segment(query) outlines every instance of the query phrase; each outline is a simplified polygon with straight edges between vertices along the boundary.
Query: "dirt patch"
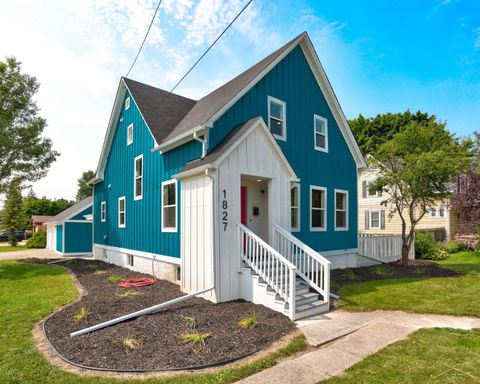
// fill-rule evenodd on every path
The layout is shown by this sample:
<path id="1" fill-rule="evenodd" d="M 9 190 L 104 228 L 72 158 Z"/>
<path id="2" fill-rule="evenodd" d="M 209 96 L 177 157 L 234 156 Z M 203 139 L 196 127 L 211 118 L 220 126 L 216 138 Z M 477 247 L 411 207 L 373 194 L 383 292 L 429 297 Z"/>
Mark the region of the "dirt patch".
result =
<path id="1" fill-rule="evenodd" d="M 343 286 L 349 284 L 354 284 L 376 280 L 415 278 L 457 277 L 462 275 L 461 273 L 441 267 L 437 264 L 433 262 L 418 260 L 410 260 L 410 265 L 405 267 L 399 262 L 395 262 L 376 266 L 344 269 L 336 269 L 331 271 L 331 289 L 335 294 Z"/>
<path id="2" fill-rule="evenodd" d="M 183 295 L 178 286 L 160 279 L 154 285 L 128 290 L 135 293 L 128 296 L 122 296 L 126 289 L 118 287 L 118 282 L 111 282 L 111 276 L 120 276 L 124 278 L 148 277 L 145 275 L 99 261 L 73 259 L 77 260 L 60 264 L 70 268 L 87 292 L 80 300 L 54 314 L 45 324 L 45 331 L 51 343 L 63 357 L 75 363 L 96 368 L 130 370 L 144 370 L 175 369 L 217 364 L 251 354 L 265 348 L 295 330 L 295 324 L 285 316 L 262 306 L 243 301 L 237 301 L 215 304 L 201 298 L 197 298 L 175 305 L 155 314 L 148 315 L 88 334 L 72 338 L 68 335 L 74 331 L 153 305 L 164 302 Z M 239 320 L 254 313 L 257 318 L 257 326 L 250 328 L 241 328 L 238 324 Z M 193 344 L 182 339 L 182 335 L 195 333 L 208 336 L 204 343 Z M 88 314 L 77 321 L 75 315 Z"/>

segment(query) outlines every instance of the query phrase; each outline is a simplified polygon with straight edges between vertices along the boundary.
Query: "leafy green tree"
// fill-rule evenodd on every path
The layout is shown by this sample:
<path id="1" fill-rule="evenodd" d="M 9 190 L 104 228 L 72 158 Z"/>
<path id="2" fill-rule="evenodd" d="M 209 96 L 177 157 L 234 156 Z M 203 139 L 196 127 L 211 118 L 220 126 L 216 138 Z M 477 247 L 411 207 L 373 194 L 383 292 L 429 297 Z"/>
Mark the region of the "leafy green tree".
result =
<path id="1" fill-rule="evenodd" d="M 434 120 L 425 125 L 412 121 L 403 129 L 394 135 L 391 140 L 380 145 L 369 161 L 372 167 L 379 170 L 379 177 L 371 188 L 384 191 L 383 195 L 387 198 L 381 203 L 390 208 L 390 215 L 397 213 L 400 217 L 402 225 L 402 265 L 408 265 L 408 256 L 413 240 L 416 226 L 432 206 L 436 205 L 439 200 L 444 200 L 451 195 L 451 183 L 459 173 L 466 169 L 473 156 L 471 150 L 473 141 L 467 140 L 461 142 L 446 130 L 445 123 L 439 123 Z"/>
<path id="2" fill-rule="evenodd" d="M 14 180 L 16 181 L 11 182 L 7 192 L 7 196 L 1 217 L 3 227 L 10 232 L 9 242 L 13 246 L 17 246 L 17 240 L 15 236 L 15 232 L 19 229 L 22 223 L 23 214 L 22 213 L 22 203 L 21 186 L 19 180 Z"/>
<path id="3" fill-rule="evenodd" d="M 91 170 L 87 171 L 82 173 L 82 175 L 78 180 L 78 188 L 77 192 L 76 199 L 77 202 L 82 200 L 92 195 L 93 194 L 93 190 L 92 186 L 87 183 L 95 177 L 95 172 Z"/>
<path id="4" fill-rule="evenodd" d="M 39 199 L 38 198 L 34 199 L 25 198 L 24 201 L 22 210 L 28 219 L 33 215 L 41 215 L 54 216 L 58 214 L 68 208 L 72 206 L 75 202 L 64 199 L 59 199 L 53 200 L 43 197 Z"/>
<path id="5" fill-rule="evenodd" d="M 27 181 L 35 181 L 45 176 L 50 166 L 60 154 L 52 149 L 52 141 L 41 136 L 46 124 L 46 120 L 38 116 L 38 108 L 33 98 L 38 91 L 39 85 L 35 77 L 30 76 L 21 72 L 21 64 L 13 57 L 8 57 L 5 62 L 0 61 L 0 194 L 5 193 L 12 180 Z"/>
<path id="6" fill-rule="evenodd" d="M 348 121 L 357 142 L 361 150 L 364 155 L 373 154 L 380 145 L 392 139 L 394 135 L 406 127 L 409 123 L 414 122 L 425 127 L 431 122 L 436 122 L 436 116 L 419 111 L 413 114 L 408 110 L 406 112 L 393 114 L 392 113 L 380 114 L 374 117 L 366 118 L 360 114 L 357 118 Z"/>

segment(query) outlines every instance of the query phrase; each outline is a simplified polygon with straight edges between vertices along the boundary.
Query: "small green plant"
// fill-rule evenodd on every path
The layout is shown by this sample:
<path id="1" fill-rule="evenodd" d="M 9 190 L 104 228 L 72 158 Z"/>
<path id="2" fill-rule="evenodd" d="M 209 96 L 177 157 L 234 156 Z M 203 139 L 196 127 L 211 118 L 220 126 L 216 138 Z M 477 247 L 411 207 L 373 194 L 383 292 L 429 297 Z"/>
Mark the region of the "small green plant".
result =
<path id="1" fill-rule="evenodd" d="M 102 275 L 106 273 L 106 271 L 101 270 L 97 270 L 93 273 L 96 275 Z"/>
<path id="2" fill-rule="evenodd" d="M 88 264 L 85 268 L 95 272 L 96 271 L 100 269 L 100 267 L 98 265 L 94 264 Z"/>
<path id="3" fill-rule="evenodd" d="M 65 264 L 66 265 L 73 265 L 77 264 L 78 260 L 76 259 L 70 259 L 66 261 Z"/>
<path id="4" fill-rule="evenodd" d="M 414 272 L 415 275 L 422 276 L 426 274 L 427 272 L 426 268 L 422 266 L 416 266 Z"/>
<path id="5" fill-rule="evenodd" d="M 74 319 L 77 321 L 79 321 L 87 318 L 90 314 L 90 313 L 85 307 L 81 307 L 74 315 Z"/>
<path id="6" fill-rule="evenodd" d="M 195 347 L 199 348 L 200 350 L 204 348 L 205 348 L 205 340 L 213 335 L 211 332 L 207 333 L 200 333 L 196 331 L 191 333 L 186 333 L 182 335 L 181 334 L 182 341 L 183 340 L 188 343 L 189 346 L 194 348 Z"/>
<path id="7" fill-rule="evenodd" d="M 39 230 L 31 237 L 27 240 L 26 247 L 29 248 L 45 248 L 46 246 L 46 231 L 42 230 Z"/>
<path id="8" fill-rule="evenodd" d="M 124 291 L 117 296 L 128 298 L 132 297 L 136 297 L 136 296 L 140 295 L 140 292 L 132 290 L 126 290 Z"/>
<path id="9" fill-rule="evenodd" d="M 238 323 L 239 326 L 244 329 L 255 328 L 258 322 L 258 317 L 256 313 L 253 313 L 249 315 L 242 318 Z"/>
<path id="10" fill-rule="evenodd" d="M 390 270 L 383 266 L 379 266 L 375 268 L 375 272 L 378 276 L 387 277 L 391 276 L 393 275 L 393 271 Z"/>
<path id="11" fill-rule="evenodd" d="M 196 321 L 195 317 L 185 316 L 183 316 L 183 319 L 187 324 L 189 328 L 194 329 L 196 328 Z"/>
<path id="12" fill-rule="evenodd" d="M 349 268 L 346 269 L 344 274 L 346 279 L 349 280 L 355 280 L 356 276 L 353 270 Z"/>
<path id="13" fill-rule="evenodd" d="M 124 280 L 124 278 L 123 277 L 118 275 L 112 274 L 113 275 L 109 275 L 108 280 L 110 283 L 114 283 Z"/>
<path id="14" fill-rule="evenodd" d="M 137 349 L 141 346 L 141 342 L 131 334 L 129 334 L 124 338 L 122 340 L 122 345 L 131 350 L 133 350 Z"/>

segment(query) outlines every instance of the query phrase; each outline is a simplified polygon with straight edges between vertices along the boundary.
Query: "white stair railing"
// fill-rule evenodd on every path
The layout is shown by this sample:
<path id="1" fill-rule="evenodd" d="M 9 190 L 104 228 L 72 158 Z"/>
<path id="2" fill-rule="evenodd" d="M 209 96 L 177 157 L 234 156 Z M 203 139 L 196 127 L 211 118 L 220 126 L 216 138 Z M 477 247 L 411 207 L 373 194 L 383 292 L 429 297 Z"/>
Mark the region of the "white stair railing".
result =
<path id="1" fill-rule="evenodd" d="M 297 274 L 319 293 L 323 296 L 323 300 L 328 303 L 330 299 L 330 266 L 331 262 L 325 258 L 284 229 L 275 224 L 273 226 L 274 238 L 273 240 L 274 248 L 290 262 L 297 267 Z"/>
<path id="2" fill-rule="evenodd" d="M 238 235 L 240 258 L 256 273 L 289 305 L 289 317 L 293 320 L 295 316 L 296 275 L 296 267 L 278 252 L 244 225 L 238 223 Z"/>

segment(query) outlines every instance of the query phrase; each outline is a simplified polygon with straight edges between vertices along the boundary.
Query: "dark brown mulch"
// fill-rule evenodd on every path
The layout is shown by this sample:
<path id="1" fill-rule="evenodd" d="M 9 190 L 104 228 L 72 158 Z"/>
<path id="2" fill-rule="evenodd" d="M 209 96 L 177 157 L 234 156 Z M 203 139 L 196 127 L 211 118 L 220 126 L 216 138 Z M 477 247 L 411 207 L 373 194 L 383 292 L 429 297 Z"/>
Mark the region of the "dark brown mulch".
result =
<path id="1" fill-rule="evenodd" d="M 78 260 L 75 264 L 65 265 L 70 268 L 88 293 L 78 302 L 54 314 L 45 325 L 46 334 L 52 344 L 63 357 L 75 363 L 98 368 L 132 370 L 172 369 L 214 364 L 244 356 L 265 348 L 294 330 L 296 326 L 286 316 L 262 306 L 243 301 L 236 301 L 214 304 L 199 297 L 170 307 L 155 314 L 147 315 L 88 334 L 71 338 L 68 333 L 184 295 L 177 285 L 160 279 L 154 285 L 133 289 L 141 294 L 134 297 L 122 297 L 118 295 L 126 289 L 118 287 L 118 283 L 108 283 L 108 276 L 114 274 L 127 278 L 146 277 L 146 275 L 99 261 Z M 196 330 L 201 333 L 213 333 L 206 340 L 205 347 L 191 346 L 181 339 L 181 335 L 193 332 L 185 317 L 194 317 L 196 322 Z M 248 329 L 242 329 L 238 324 L 239 319 L 254 312 L 258 318 L 258 326 Z M 91 312 L 85 320 L 74 320 L 74 314 L 82 307 Z M 128 336 L 133 337 L 140 345 L 134 349 L 130 349 L 121 342 Z"/>
<path id="2" fill-rule="evenodd" d="M 354 284 L 376 280 L 415 278 L 455 277 L 461 276 L 461 273 L 441 267 L 437 264 L 433 262 L 420 260 L 411 260 L 409 266 L 405 267 L 399 262 L 395 262 L 369 267 L 362 267 L 350 269 L 336 269 L 331 271 L 331 281 L 332 291 L 336 293 L 343 286 L 349 284 Z"/>

